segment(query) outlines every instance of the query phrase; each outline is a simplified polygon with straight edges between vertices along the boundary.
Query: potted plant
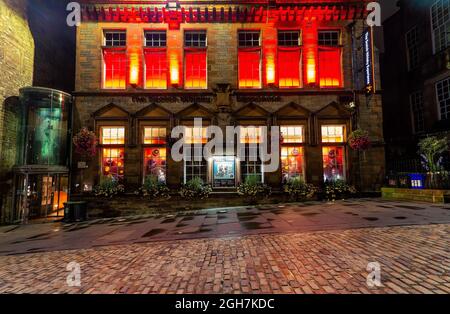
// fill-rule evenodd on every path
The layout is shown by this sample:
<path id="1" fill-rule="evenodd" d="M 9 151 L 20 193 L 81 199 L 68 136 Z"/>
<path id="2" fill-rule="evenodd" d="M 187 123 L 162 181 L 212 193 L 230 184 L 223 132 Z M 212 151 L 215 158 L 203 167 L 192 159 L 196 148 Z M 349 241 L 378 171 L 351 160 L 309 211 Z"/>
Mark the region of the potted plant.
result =
<path id="1" fill-rule="evenodd" d="M 288 194 L 291 200 L 297 201 L 311 199 L 317 191 L 317 189 L 314 185 L 305 183 L 303 179 L 300 177 L 290 178 L 289 180 L 283 187 L 284 192 Z"/>
<path id="2" fill-rule="evenodd" d="M 247 198 L 250 204 L 256 204 L 258 199 L 262 197 L 268 197 L 271 193 L 271 188 L 268 186 L 260 182 L 257 175 L 250 175 L 246 177 L 245 182 L 240 184 L 237 189 L 238 194 Z"/>
<path id="3" fill-rule="evenodd" d="M 138 193 L 142 194 L 145 197 L 147 197 L 151 199 L 169 199 L 170 197 L 170 190 L 165 183 L 159 181 L 157 176 L 153 176 L 151 175 L 146 177 L 142 186 L 139 190 Z"/>
<path id="4" fill-rule="evenodd" d="M 204 199 L 208 198 L 212 191 L 212 189 L 210 185 L 204 183 L 202 179 L 198 177 L 196 177 L 189 181 L 181 187 L 180 192 L 181 197 L 187 199 L 191 200 L 198 199 Z"/>
<path id="5" fill-rule="evenodd" d="M 105 176 L 101 177 L 100 182 L 94 189 L 94 195 L 97 196 L 102 196 L 111 198 L 116 195 L 124 193 L 125 189 L 124 185 L 120 184 L 118 180 L 112 176 L 111 175 L 109 176 Z"/>

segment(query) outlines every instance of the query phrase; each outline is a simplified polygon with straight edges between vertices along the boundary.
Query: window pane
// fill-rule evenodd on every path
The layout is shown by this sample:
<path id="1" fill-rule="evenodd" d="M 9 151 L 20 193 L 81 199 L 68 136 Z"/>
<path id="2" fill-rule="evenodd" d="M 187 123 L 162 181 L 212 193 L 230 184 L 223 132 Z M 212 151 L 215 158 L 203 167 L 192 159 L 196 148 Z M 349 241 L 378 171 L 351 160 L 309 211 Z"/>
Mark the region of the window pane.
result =
<path id="1" fill-rule="evenodd" d="M 239 31 L 238 34 L 238 43 L 239 47 L 259 47 L 260 45 L 260 32 L 258 31 Z"/>
<path id="2" fill-rule="evenodd" d="M 159 182 L 166 182 L 166 167 L 167 153 L 167 149 L 163 147 L 159 148 L 148 148 L 144 149 L 144 178 L 148 176 L 153 176 L 157 177 Z"/>
<path id="3" fill-rule="evenodd" d="M 322 135 L 322 142 L 325 143 L 340 143 L 344 142 L 344 126 L 323 126 L 321 127 Z"/>
<path id="4" fill-rule="evenodd" d="M 208 47 L 207 46 L 207 38 L 206 31 L 186 31 L 185 34 L 185 47 L 200 48 Z"/>
<path id="5" fill-rule="evenodd" d="M 150 127 L 145 127 L 144 130 L 144 144 L 149 144 L 153 145 L 158 144 L 166 144 L 167 139 L 166 136 L 166 128 Z"/>
<path id="6" fill-rule="evenodd" d="M 301 78 L 300 63 L 301 58 L 300 55 L 300 50 L 290 51 L 283 51 L 281 49 L 278 53 L 278 63 L 279 85 L 281 87 L 300 87 Z"/>
<path id="7" fill-rule="evenodd" d="M 262 140 L 261 136 L 262 132 L 261 127 L 241 127 L 240 130 L 240 143 L 245 144 L 257 144 L 262 142 Z"/>
<path id="8" fill-rule="evenodd" d="M 437 0 L 431 7 L 431 24 L 433 32 L 434 44 L 434 49 L 436 53 L 449 47 L 450 39 L 450 0 Z"/>
<path id="9" fill-rule="evenodd" d="M 304 140 L 303 135 L 303 126 L 281 126 L 280 129 L 282 141 L 282 143 L 303 143 Z"/>
<path id="10" fill-rule="evenodd" d="M 126 45 L 126 31 L 105 31 L 104 34 L 104 45 L 108 47 L 125 47 Z"/>
<path id="11" fill-rule="evenodd" d="M 336 49 L 319 50 L 319 71 L 320 87 L 340 87 L 342 78 L 341 73 L 341 48 L 334 48 Z"/>
<path id="12" fill-rule="evenodd" d="M 261 58 L 260 55 L 260 51 L 239 51 L 239 61 L 238 59 L 239 67 L 239 88 L 261 88 L 261 69 L 260 62 Z"/>
<path id="13" fill-rule="evenodd" d="M 207 89 L 207 55 L 206 51 L 185 51 L 185 69 L 186 73 L 185 82 L 185 87 L 191 89 Z"/>
<path id="14" fill-rule="evenodd" d="M 208 139 L 207 138 L 207 128 L 203 128 L 185 127 L 185 132 L 184 136 L 186 145 L 187 144 L 206 144 Z"/>
<path id="15" fill-rule="evenodd" d="M 152 52 L 145 52 L 145 76 L 146 80 L 145 83 L 145 87 L 149 89 L 167 89 L 167 72 L 168 74 L 167 56 L 166 51 L 158 52 L 154 51 Z"/>
<path id="16" fill-rule="evenodd" d="M 339 179 L 345 179 L 344 158 L 344 151 L 343 147 L 323 147 L 322 150 L 323 157 L 323 161 L 324 181 L 331 181 Z"/>
<path id="17" fill-rule="evenodd" d="M 104 148 L 102 158 L 102 173 L 105 177 L 110 175 L 120 180 L 124 178 L 124 148 Z"/>
<path id="18" fill-rule="evenodd" d="M 301 45 L 300 32 L 301 31 L 279 31 L 278 34 L 278 46 L 293 47 Z"/>
<path id="19" fill-rule="evenodd" d="M 123 127 L 102 127 L 101 130 L 101 138 L 100 140 L 101 144 L 106 145 L 121 145 L 125 144 L 125 128 Z"/>
<path id="20" fill-rule="evenodd" d="M 106 89 L 126 89 L 126 79 L 127 61 L 127 57 L 124 52 L 104 51 L 103 57 L 104 61 L 103 78 L 103 87 Z"/>
<path id="21" fill-rule="evenodd" d="M 415 133 L 424 131 L 424 117 L 423 96 L 422 91 L 417 91 L 419 92 L 412 93 L 410 96 L 410 103 L 413 122 L 413 132 L 416 132 Z"/>
<path id="22" fill-rule="evenodd" d="M 321 46 L 338 46 L 340 41 L 339 39 L 340 35 L 340 31 L 319 31 L 318 34 L 318 44 Z"/>
<path id="23" fill-rule="evenodd" d="M 167 36 L 165 31 L 146 31 L 145 34 L 145 46 L 148 47 L 166 47 L 167 45 Z"/>
<path id="24" fill-rule="evenodd" d="M 446 120 L 450 118 L 450 77 L 440 81 L 436 84 L 436 88 L 438 100 L 440 111 L 440 119 L 442 120 Z"/>
<path id="25" fill-rule="evenodd" d="M 293 146 L 291 147 L 282 147 L 281 150 L 282 174 L 282 178 L 283 182 L 287 182 L 291 178 L 299 177 L 304 178 L 304 156 L 302 147 L 297 147 Z"/>

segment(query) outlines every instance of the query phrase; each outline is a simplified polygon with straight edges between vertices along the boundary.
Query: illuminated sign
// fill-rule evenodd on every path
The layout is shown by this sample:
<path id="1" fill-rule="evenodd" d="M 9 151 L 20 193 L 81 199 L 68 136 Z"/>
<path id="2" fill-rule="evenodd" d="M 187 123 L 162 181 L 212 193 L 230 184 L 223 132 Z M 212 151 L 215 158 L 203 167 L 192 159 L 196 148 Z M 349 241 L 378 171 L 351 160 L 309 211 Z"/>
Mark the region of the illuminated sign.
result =
<path id="1" fill-rule="evenodd" d="M 376 90 L 374 75 L 375 77 L 374 66 L 374 54 L 373 37 L 373 33 L 372 28 L 367 28 L 364 32 L 362 37 L 363 43 L 364 65 L 364 70 L 365 90 L 367 94 L 371 94 L 375 93 L 375 88 Z"/>

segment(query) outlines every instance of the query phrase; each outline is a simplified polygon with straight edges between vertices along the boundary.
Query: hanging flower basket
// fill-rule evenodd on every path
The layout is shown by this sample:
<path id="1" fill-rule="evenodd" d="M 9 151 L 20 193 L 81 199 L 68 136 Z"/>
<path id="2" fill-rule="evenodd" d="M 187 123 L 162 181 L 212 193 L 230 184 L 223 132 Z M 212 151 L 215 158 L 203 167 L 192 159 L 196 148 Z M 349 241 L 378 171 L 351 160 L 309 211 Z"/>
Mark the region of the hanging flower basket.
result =
<path id="1" fill-rule="evenodd" d="M 98 140 L 96 135 L 94 132 L 90 131 L 86 128 L 82 128 L 79 133 L 74 136 L 73 141 L 75 148 L 76 153 L 77 153 L 85 157 L 93 157 L 97 154 L 97 150 Z"/>
<path id="2" fill-rule="evenodd" d="M 350 134 L 348 142 L 350 147 L 354 150 L 359 151 L 364 151 L 370 148 L 371 144 L 368 132 L 360 129 L 354 131 Z"/>

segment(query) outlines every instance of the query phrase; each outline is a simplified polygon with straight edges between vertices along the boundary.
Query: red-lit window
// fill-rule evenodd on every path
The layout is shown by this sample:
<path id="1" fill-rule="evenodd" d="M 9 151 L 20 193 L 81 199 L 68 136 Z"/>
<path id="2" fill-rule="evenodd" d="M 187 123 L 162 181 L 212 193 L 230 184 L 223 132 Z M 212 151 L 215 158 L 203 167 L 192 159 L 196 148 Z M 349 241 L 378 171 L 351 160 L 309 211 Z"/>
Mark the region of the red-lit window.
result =
<path id="1" fill-rule="evenodd" d="M 168 67 L 167 54 L 165 49 L 161 50 L 145 50 L 145 88 L 150 89 L 166 89 L 167 87 Z"/>
<path id="2" fill-rule="evenodd" d="M 278 52 L 278 67 L 279 83 L 279 87 L 283 88 L 287 88 L 291 87 L 293 88 L 301 86 L 301 52 L 299 48 L 295 49 L 280 48 Z"/>
<path id="3" fill-rule="evenodd" d="M 319 73 L 320 87 L 340 87 L 342 78 L 341 69 L 341 48 L 320 48 L 319 53 Z"/>
<path id="4" fill-rule="evenodd" d="M 193 50 L 185 50 L 185 87 L 189 89 L 207 89 L 207 53 L 205 49 L 195 49 Z"/>
<path id="5" fill-rule="evenodd" d="M 261 88 L 261 54 L 260 49 L 249 49 L 251 50 L 244 49 L 240 49 L 238 58 L 239 76 L 239 88 Z"/>
<path id="6" fill-rule="evenodd" d="M 185 88 L 190 89 L 206 89 L 207 87 L 207 35 L 206 31 L 201 30 L 199 31 L 186 31 L 184 36 L 185 54 Z"/>
<path id="7" fill-rule="evenodd" d="M 119 51 L 112 49 L 107 49 L 105 48 L 103 52 L 103 88 L 108 89 L 126 89 L 127 60 L 127 56 L 125 51 Z"/>

